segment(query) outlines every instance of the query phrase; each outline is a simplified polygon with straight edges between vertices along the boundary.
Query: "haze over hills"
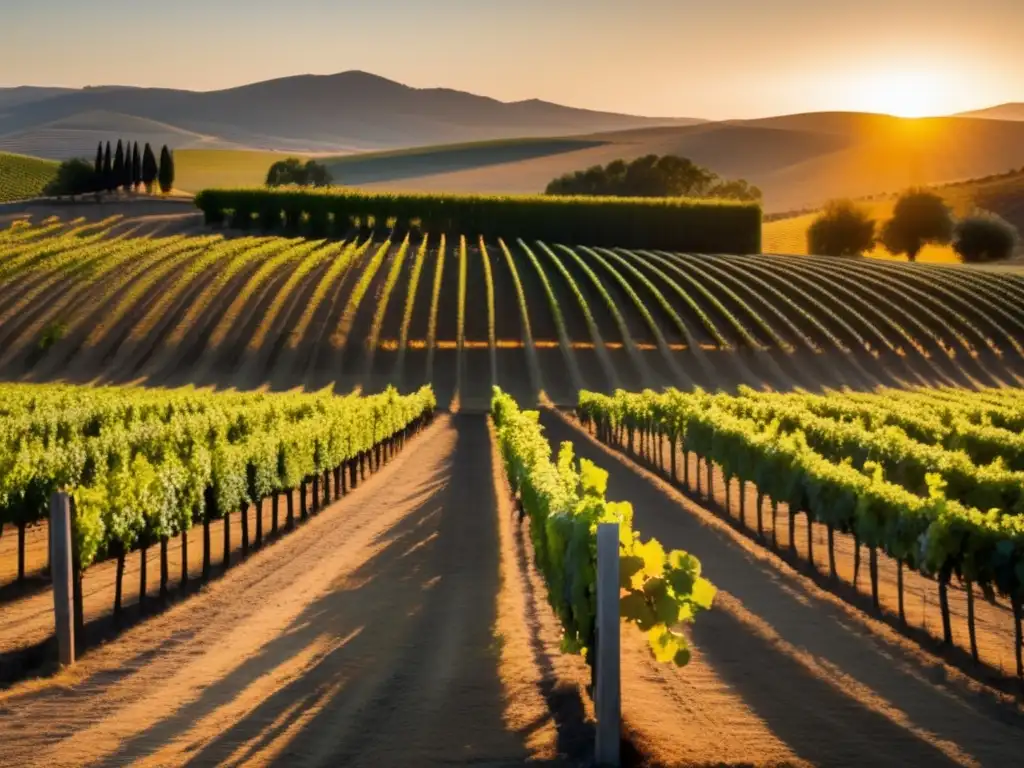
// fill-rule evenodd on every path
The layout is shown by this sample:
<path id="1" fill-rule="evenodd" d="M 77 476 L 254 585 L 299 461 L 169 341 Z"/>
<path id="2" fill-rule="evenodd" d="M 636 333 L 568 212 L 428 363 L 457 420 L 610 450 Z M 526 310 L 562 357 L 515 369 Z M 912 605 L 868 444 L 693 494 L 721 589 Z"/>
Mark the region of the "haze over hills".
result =
<path id="1" fill-rule="evenodd" d="M 209 185 L 261 183 L 270 164 L 283 153 L 321 155 L 340 183 L 387 189 L 536 194 L 560 174 L 652 153 L 684 155 L 728 178 L 742 177 L 762 188 L 767 213 L 818 206 L 829 197 L 874 195 L 918 184 L 933 184 L 991 175 L 1024 165 L 1024 104 L 1008 104 L 959 116 L 912 119 L 853 112 L 821 112 L 719 122 L 688 118 L 653 118 L 577 109 L 537 100 L 506 102 L 445 88 L 416 89 L 361 71 L 332 75 L 287 77 L 214 92 L 111 86 L 80 88 L 0 88 L 0 150 L 49 158 L 92 157 L 97 141 L 121 138 L 171 147 L 179 152 L 179 187 L 192 192 Z"/>
<path id="2" fill-rule="evenodd" d="M 589 141 L 593 145 L 564 143 L 562 150 L 504 162 L 474 162 L 442 172 L 426 170 L 430 164 L 423 156 L 398 168 L 393 160 L 364 158 L 352 183 L 375 188 L 504 193 L 536 193 L 561 174 L 622 158 L 629 159 L 652 153 L 683 155 L 725 177 L 742 177 L 762 188 L 767 213 L 817 206 L 830 197 L 871 195 L 905 188 L 980 177 L 1024 166 L 1024 122 L 947 117 L 910 120 L 887 116 L 856 113 L 816 113 L 754 120 L 629 130 L 574 137 L 576 142 Z M 341 158 L 331 166 L 340 180 L 346 181 L 346 165 L 356 159 Z M 437 160 L 437 149 L 429 159 Z"/>
<path id="3" fill-rule="evenodd" d="M 206 138 L 208 142 L 288 151 L 335 152 L 381 149 L 501 138 L 576 134 L 657 125 L 694 123 L 687 119 L 641 117 L 571 108 L 536 100 L 509 103 L 445 88 L 416 89 L 364 72 L 353 71 L 327 76 L 303 75 L 272 80 L 219 91 L 201 92 L 168 89 L 111 87 L 42 93 L 42 89 L 0 89 L 0 137 L 26 134 L 85 113 L 115 113 L 159 122 Z M 80 154 L 89 147 L 79 147 L 70 135 L 65 155 Z"/>

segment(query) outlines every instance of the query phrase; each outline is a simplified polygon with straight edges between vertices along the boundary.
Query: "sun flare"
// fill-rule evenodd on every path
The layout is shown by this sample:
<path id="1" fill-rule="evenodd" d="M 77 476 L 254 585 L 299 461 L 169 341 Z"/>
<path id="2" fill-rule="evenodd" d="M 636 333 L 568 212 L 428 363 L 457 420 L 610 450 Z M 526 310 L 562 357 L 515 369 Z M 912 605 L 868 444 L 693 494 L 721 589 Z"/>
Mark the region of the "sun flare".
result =
<path id="1" fill-rule="evenodd" d="M 948 89 L 937 74 L 927 71 L 882 72 L 864 80 L 861 86 L 860 100 L 865 109 L 907 118 L 914 118 L 943 114 L 949 111 L 947 100 L 950 94 Z"/>

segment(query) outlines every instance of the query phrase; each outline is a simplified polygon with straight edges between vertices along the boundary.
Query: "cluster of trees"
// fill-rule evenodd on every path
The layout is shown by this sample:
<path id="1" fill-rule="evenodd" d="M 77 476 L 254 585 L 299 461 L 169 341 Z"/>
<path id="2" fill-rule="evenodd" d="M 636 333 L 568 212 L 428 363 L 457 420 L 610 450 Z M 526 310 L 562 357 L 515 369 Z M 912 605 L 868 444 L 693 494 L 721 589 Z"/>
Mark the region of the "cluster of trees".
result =
<path id="1" fill-rule="evenodd" d="M 293 158 L 288 159 L 274 163 L 269 170 L 266 181 L 266 186 L 275 187 L 293 185 L 301 187 L 327 187 L 333 183 L 333 177 L 326 167 L 313 160 L 308 160 L 304 165 L 299 159 Z"/>
<path id="2" fill-rule="evenodd" d="M 761 190 L 742 179 L 724 180 L 711 170 L 698 165 L 688 159 L 672 155 L 659 156 L 651 154 L 631 161 L 616 160 L 605 166 L 594 166 L 586 170 L 564 175 L 552 181 L 545 190 L 549 195 L 590 195 L 636 197 L 685 197 L 720 198 L 744 201 L 759 201 L 762 196 Z"/>
<path id="3" fill-rule="evenodd" d="M 872 250 L 877 242 L 894 255 L 905 255 L 912 262 L 927 244 L 951 245 L 964 262 L 982 262 L 1006 259 L 1013 255 L 1019 242 L 1019 234 L 1013 225 L 994 213 L 979 211 L 957 221 L 943 197 L 925 189 L 911 189 L 900 196 L 894 207 L 892 217 L 879 227 L 868 211 L 848 200 L 835 200 L 829 202 L 808 229 L 808 251 L 814 254 L 836 256 L 856 256 Z"/>
<path id="4" fill-rule="evenodd" d="M 93 163 L 81 158 L 63 161 L 56 176 L 46 190 L 47 195 L 73 195 L 108 192 L 112 193 L 120 189 L 126 192 L 138 191 L 143 188 L 151 194 L 156 184 L 162 193 L 167 194 L 173 189 L 175 175 L 173 154 L 166 145 L 162 147 L 159 162 L 148 142 L 140 153 L 138 142 L 126 143 L 119 140 L 113 152 L 110 142 L 99 142 Z"/>

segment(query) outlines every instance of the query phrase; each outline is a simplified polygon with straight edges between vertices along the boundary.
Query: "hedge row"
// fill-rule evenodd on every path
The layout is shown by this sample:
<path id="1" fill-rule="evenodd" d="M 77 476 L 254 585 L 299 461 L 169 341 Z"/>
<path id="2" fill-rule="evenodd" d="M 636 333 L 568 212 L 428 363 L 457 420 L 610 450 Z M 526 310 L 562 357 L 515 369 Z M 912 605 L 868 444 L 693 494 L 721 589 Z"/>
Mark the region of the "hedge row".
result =
<path id="1" fill-rule="evenodd" d="M 709 253 L 749 254 L 761 251 L 761 208 L 755 203 L 674 198 L 614 198 L 592 197 L 395 194 L 340 190 L 211 189 L 200 192 L 194 202 L 204 212 L 207 223 L 246 229 L 280 230 L 317 237 L 347 235 L 354 230 L 412 229 L 437 234 L 515 238 L 597 246 L 660 249 Z"/>

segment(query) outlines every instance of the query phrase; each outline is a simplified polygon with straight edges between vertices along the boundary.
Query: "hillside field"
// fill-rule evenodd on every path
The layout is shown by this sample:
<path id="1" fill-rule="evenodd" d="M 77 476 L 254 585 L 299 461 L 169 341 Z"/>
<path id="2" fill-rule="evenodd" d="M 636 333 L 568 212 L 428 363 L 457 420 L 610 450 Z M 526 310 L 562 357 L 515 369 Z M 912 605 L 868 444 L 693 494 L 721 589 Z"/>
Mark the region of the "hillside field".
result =
<path id="1" fill-rule="evenodd" d="M 530 403 L 543 391 L 556 402 L 571 403 L 580 387 L 604 391 L 685 382 L 707 387 L 853 385 L 914 383 L 983 384 L 1016 383 L 1021 367 L 1024 287 L 1016 275 L 950 266 L 758 256 L 705 256 L 651 251 L 559 246 L 511 239 L 482 243 L 471 238 L 383 240 L 357 236 L 333 242 L 210 231 L 180 214 L 162 218 L 154 236 L 122 238 L 141 225 L 117 218 L 66 225 L 50 224 L 7 231 L 1 243 L 0 372 L 11 377 L 230 384 L 378 389 L 389 382 L 411 387 L 433 382 L 443 404 L 455 398 L 483 407 L 495 382 Z M 160 236 L 161 228 L 172 225 L 179 234 Z"/>
<path id="2" fill-rule="evenodd" d="M 0 152 L 0 203 L 40 196 L 45 186 L 56 176 L 57 162 L 10 153 Z"/>

